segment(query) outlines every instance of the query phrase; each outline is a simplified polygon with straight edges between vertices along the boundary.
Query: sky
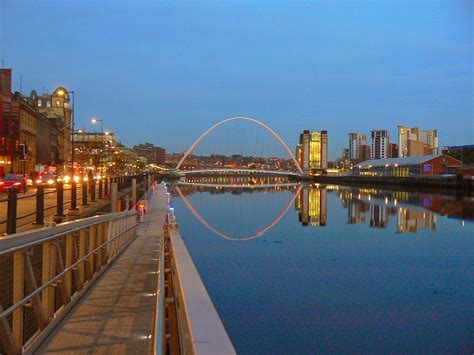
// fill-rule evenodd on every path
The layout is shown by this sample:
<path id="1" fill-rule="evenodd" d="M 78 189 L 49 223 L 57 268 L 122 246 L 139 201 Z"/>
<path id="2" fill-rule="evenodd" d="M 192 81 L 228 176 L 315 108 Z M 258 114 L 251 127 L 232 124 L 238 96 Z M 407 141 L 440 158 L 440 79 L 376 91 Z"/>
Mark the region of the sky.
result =
<path id="1" fill-rule="evenodd" d="M 124 144 L 131 145 L 147 141 L 166 148 L 169 152 L 185 150 L 212 124 L 229 117 L 246 116 L 261 120 L 274 129 L 293 150 L 302 130 L 329 130 L 329 159 L 335 159 L 348 144 L 348 132 L 369 134 L 372 129 L 389 129 L 392 142 L 397 142 L 397 126 L 402 125 L 439 130 L 440 146 L 474 143 L 473 88 L 473 24 L 474 2 L 470 1 L 258 1 L 87 1 L 0 0 L 0 55 L 5 67 L 13 67 L 14 89 L 20 91 L 20 76 L 23 93 L 50 91 L 61 85 L 75 92 L 75 114 L 77 126 L 92 130 L 91 117 L 103 118 L 105 129 L 112 130 Z"/>

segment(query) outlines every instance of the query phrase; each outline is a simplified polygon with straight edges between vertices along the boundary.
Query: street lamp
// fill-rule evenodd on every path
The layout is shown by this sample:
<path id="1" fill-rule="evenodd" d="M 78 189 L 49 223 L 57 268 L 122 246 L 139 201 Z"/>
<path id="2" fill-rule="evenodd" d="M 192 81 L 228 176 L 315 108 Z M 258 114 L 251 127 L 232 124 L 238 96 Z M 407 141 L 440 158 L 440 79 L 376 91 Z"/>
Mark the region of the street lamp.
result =
<path id="1" fill-rule="evenodd" d="M 74 137 L 74 133 L 75 123 L 74 116 L 75 108 L 74 110 L 75 96 L 75 91 L 70 91 L 66 92 L 62 89 L 59 89 L 56 93 L 60 96 L 65 96 L 67 93 L 72 94 L 72 99 L 71 120 L 71 169 L 73 174 L 74 172 L 74 164 L 75 156 Z"/>
<path id="2" fill-rule="evenodd" d="M 104 132 L 103 125 L 103 119 L 99 119 L 95 117 L 94 116 L 91 120 L 92 124 L 97 124 L 97 122 L 100 122 L 101 124 L 101 136 L 102 142 L 105 146 L 104 139 L 104 134 L 107 135 L 111 134 L 108 131 Z M 106 152 L 105 151 L 104 147 L 101 151 L 101 153 L 99 156 L 100 164 L 100 168 L 101 174 L 103 174 L 102 155 L 102 154 Z"/>
<path id="3" fill-rule="evenodd" d="M 92 123 L 95 124 L 98 122 L 102 123 L 101 124 L 101 133 L 105 132 L 103 130 L 103 119 L 98 119 L 95 117 L 94 116 L 91 120 Z"/>

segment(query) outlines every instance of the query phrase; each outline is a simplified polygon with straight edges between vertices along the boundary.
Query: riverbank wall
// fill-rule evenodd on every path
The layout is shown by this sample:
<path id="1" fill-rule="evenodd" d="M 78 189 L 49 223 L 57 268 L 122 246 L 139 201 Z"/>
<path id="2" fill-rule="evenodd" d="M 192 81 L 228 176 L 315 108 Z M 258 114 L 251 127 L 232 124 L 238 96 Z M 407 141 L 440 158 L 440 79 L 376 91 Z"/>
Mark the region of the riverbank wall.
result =
<path id="1" fill-rule="evenodd" d="M 339 184 L 353 186 L 376 187 L 384 189 L 401 189 L 418 191 L 433 192 L 462 193 L 471 196 L 474 191 L 474 180 L 464 178 L 457 176 L 448 176 L 450 177 L 438 176 L 407 177 L 373 176 L 343 175 L 322 175 L 315 176 L 313 182 L 317 183 L 334 184 Z"/>

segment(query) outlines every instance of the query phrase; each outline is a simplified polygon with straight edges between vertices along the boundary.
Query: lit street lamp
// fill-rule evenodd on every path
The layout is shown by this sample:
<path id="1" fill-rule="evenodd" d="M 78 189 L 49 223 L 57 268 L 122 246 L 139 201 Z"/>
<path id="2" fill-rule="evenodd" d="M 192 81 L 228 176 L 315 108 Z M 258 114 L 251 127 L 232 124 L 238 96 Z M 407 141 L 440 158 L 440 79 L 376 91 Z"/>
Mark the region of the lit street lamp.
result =
<path id="1" fill-rule="evenodd" d="M 105 140 L 105 136 L 107 136 L 111 133 L 107 131 L 104 132 L 103 123 L 103 119 L 99 119 L 95 117 L 94 116 L 91 120 L 92 124 L 97 124 L 97 122 L 100 122 L 101 124 L 101 137 L 102 143 L 104 146 L 101 150 L 101 154 L 99 154 L 100 166 L 100 170 L 102 175 L 103 171 L 102 156 L 105 152 L 105 147 L 106 145 Z"/>
<path id="2" fill-rule="evenodd" d="M 91 120 L 92 123 L 95 124 L 98 122 L 102 123 L 101 124 L 101 133 L 105 132 L 103 130 L 103 121 L 102 119 L 98 119 L 94 117 Z"/>

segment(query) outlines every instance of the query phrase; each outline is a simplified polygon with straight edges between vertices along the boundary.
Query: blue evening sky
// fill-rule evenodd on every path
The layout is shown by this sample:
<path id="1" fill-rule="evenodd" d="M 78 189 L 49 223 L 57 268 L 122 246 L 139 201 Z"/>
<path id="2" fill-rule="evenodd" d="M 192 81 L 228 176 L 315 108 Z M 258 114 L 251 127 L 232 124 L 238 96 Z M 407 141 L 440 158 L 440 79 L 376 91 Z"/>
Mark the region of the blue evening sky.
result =
<path id="1" fill-rule="evenodd" d="M 76 120 L 79 126 L 92 129 L 88 122 L 92 116 L 103 118 L 107 129 L 115 131 L 122 142 L 128 145 L 149 141 L 173 151 L 185 150 L 201 132 L 215 122 L 233 116 L 247 116 L 261 119 L 275 129 L 293 150 L 302 129 L 329 130 L 330 159 L 336 158 L 347 144 L 347 132 L 369 133 L 370 129 L 389 129 L 395 143 L 398 124 L 439 130 L 440 146 L 474 143 L 472 31 L 473 1 L 307 1 L 270 2 L 254 1 L 43 1 L 1 0 L 0 5 L 0 58 L 14 70 L 14 89 L 19 90 L 20 74 L 23 78 L 23 92 L 51 90 L 60 85 L 76 91 Z"/>

